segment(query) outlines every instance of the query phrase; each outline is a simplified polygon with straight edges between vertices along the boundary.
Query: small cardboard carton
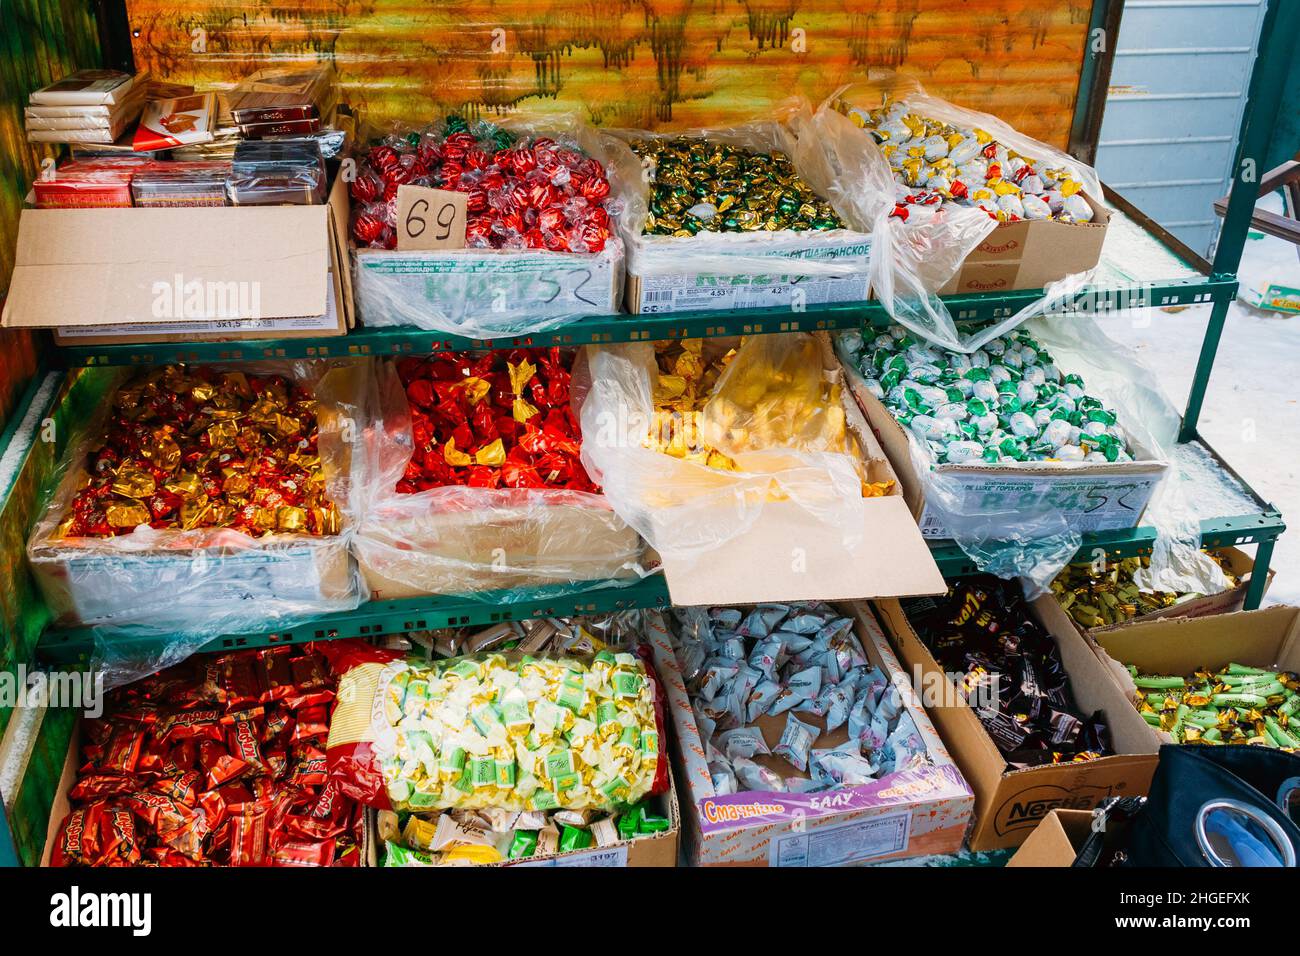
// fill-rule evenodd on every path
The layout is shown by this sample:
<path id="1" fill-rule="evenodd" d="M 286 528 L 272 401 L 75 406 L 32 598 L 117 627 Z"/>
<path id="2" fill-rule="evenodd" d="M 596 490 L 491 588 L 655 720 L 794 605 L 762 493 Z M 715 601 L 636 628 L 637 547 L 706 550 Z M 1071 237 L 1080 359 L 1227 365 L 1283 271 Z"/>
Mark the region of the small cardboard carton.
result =
<path id="1" fill-rule="evenodd" d="M 971 792 L 934 729 L 866 603 L 852 603 L 839 609 L 855 619 L 855 631 L 870 662 L 883 670 L 901 691 L 905 706 L 925 741 L 933 764 L 918 770 L 897 772 L 871 783 L 816 793 L 744 792 L 719 796 L 715 793 L 698 727 L 670 635 L 660 614 L 648 613 L 646 631 L 665 690 L 676 739 L 677 776 L 683 781 L 689 859 L 697 866 L 824 866 L 853 864 L 957 852 L 965 835 L 973 803 Z M 782 719 L 775 719 L 775 727 L 763 727 L 766 738 L 775 741 Z M 845 738 L 843 729 L 819 742 L 824 746 Z M 782 763 L 784 774 L 792 769 Z"/>
<path id="2" fill-rule="evenodd" d="M 1048 502 L 1063 513 L 1072 528 L 1082 533 L 1135 527 L 1169 466 L 1131 437 L 1127 436 L 1134 461 L 1109 463 L 1093 462 L 1027 462 L 1016 464 L 940 464 L 933 467 L 935 476 L 960 488 L 962 512 L 978 515 L 1003 512 L 1010 516 L 1020 509 L 1032 510 Z M 858 403 L 899 476 L 905 498 L 925 539 L 943 539 L 952 537 L 936 507 L 927 503 L 922 476 L 913 464 L 907 432 L 867 387 L 862 375 L 848 362 L 844 362 L 845 376 Z"/>
<path id="3" fill-rule="evenodd" d="M 350 283 L 343 246 L 347 219 L 338 217 L 339 208 L 346 210 L 347 185 L 337 178 L 328 204 L 282 206 L 52 209 L 24 209 L 20 217 L 14 269 L 1 324 L 10 328 L 55 328 L 58 344 L 82 346 L 106 344 L 254 339 L 345 334 L 353 321 Z"/>
<path id="4" fill-rule="evenodd" d="M 1085 763 L 1054 765 L 1012 770 L 950 675 L 945 674 L 911 626 L 899 602 L 891 600 L 876 601 L 876 609 L 903 664 L 931 704 L 926 709 L 975 793 L 975 820 L 968 844 L 972 850 L 985 851 L 1018 846 L 1052 808 L 1091 809 L 1107 796 L 1145 794 L 1155 769 L 1157 746 L 1145 724 L 1075 628 L 1057 620 L 1054 626 L 1046 611 L 1060 609 L 1050 595 L 1035 601 L 1030 610 L 1056 640 L 1075 700 L 1083 712 L 1103 711 L 1115 754 Z"/>
<path id="5" fill-rule="evenodd" d="M 677 867 L 681 818 L 678 800 L 670 767 L 669 778 L 670 787 L 666 793 L 650 799 L 653 811 L 666 817 L 670 824 L 668 829 L 656 833 L 640 835 L 630 840 L 619 840 L 608 845 L 548 854 L 541 854 L 484 865 L 491 867 L 578 867 L 585 868 L 608 867 Z M 369 828 L 374 828 L 378 813 L 369 813 Z M 380 847 L 377 865 L 382 865 L 384 848 Z M 376 846 L 381 842 L 373 834 L 368 842 Z"/>
<path id="6" fill-rule="evenodd" d="M 1162 608 L 1125 622 L 1086 629 L 1076 621 L 1074 625 L 1090 637 L 1100 633 L 1130 626 L 1135 623 L 1176 617 L 1183 618 L 1200 617 L 1242 610 L 1253 571 L 1253 561 L 1249 555 L 1237 548 L 1229 547 L 1215 550 L 1226 566 L 1238 580 L 1238 585 L 1223 591 L 1183 601 L 1166 608 Z M 1270 568 L 1265 585 L 1265 594 L 1272 581 L 1276 571 Z"/>
<path id="7" fill-rule="evenodd" d="M 1091 270 L 1099 263 L 1110 216 L 1109 210 L 1096 199 L 1085 194 L 1084 198 L 1093 211 L 1094 218 L 1088 223 L 1067 223 L 1056 220 L 1027 220 L 999 223 L 964 260 L 957 273 L 939 290 L 939 294 L 992 293 L 1028 289 L 1040 289 L 1066 276 Z"/>
<path id="8" fill-rule="evenodd" d="M 717 545 L 702 556 L 661 555 L 662 567 L 674 605 L 731 604 L 805 600 L 854 600 L 882 596 L 909 596 L 942 593 L 947 587 L 909 511 L 901 482 L 847 390 L 841 391 L 847 429 L 857 439 L 865 464 L 866 482 L 895 482 L 887 495 L 863 499 L 863 534 L 857 546 L 846 548 L 842 528 L 816 516 L 792 500 L 766 501 L 750 528 Z M 828 377 L 841 374 L 825 333 L 817 333 Z M 732 479 L 719 471 L 707 479 L 723 486 Z M 724 338 L 709 341 L 724 350 L 735 342 Z M 673 522 L 674 509 L 660 512 L 665 522 Z"/>
<path id="9" fill-rule="evenodd" d="M 1006 864 L 1009 867 L 1068 867 L 1072 865 L 1079 851 L 1091 833 L 1094 817 L 1092 813 L 1084 810 L 1053 809 L 1033 830 Z"/>
<path id="10" fill-rule="evenodd" d="M 1231 662 L 1300 673 L 1300 607 L 1274 606 L 1264 609 L 1193 618 L 1170 618 L 1136 622 L 1130 626 L 1092 634 L 1095 652 L 1132 708 L 1136 706 L 1137 689 L 1126 667 L 1135 665 L 1140 673 L 1187 677 L 1202 669 L 1219 669 Z M 1171 734 L 1141 722 L 1151 746 L 1174 742 Z"/>

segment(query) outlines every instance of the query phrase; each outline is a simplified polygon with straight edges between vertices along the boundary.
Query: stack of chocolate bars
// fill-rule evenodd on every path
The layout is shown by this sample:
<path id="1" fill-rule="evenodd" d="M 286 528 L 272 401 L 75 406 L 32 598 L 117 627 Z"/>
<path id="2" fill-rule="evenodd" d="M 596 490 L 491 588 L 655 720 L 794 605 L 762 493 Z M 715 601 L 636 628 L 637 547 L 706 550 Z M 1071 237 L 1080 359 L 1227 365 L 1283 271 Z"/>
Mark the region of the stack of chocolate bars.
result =
<path id="1" fill-rule="evenodd" d="M 32 93 L 25 111 L 25 123 L 28 142 L 39 143 L 112 144 L 139 116 L 144 103 L 147 75 L 105 70 L 82 70 Z"/>

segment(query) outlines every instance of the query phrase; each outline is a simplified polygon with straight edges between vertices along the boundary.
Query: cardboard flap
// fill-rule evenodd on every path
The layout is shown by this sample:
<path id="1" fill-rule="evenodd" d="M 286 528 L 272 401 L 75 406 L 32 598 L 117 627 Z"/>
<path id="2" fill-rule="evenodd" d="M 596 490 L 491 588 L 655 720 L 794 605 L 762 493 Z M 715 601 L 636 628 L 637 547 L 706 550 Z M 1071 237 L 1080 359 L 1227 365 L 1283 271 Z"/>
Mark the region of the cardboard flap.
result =
<path id="1" fill-rule="evenodd" d="M 947 587 L 902 497 L 892 496 L 866 500 L 863 540 L 855 550 L 844 549 L 841 528 L 818 522 L 794 502 L 766 502 L 755 527 L 696 559 L 663 558 L 663 567 L 672 600 L 677 605 L 734 604 L 805 600 L 851 600 L 878 597 L 942 594 Z"/>
<path id="2" fill-rule="evenodd" d="M 328 209 L 322 206 L 25 210 L 20 217 L 15 264 L 2 324 L 7 327 L 52 327 L 188 320 L 317 316 L 325 314 L 327 289 L 322 279 L 329 271 Z"/>

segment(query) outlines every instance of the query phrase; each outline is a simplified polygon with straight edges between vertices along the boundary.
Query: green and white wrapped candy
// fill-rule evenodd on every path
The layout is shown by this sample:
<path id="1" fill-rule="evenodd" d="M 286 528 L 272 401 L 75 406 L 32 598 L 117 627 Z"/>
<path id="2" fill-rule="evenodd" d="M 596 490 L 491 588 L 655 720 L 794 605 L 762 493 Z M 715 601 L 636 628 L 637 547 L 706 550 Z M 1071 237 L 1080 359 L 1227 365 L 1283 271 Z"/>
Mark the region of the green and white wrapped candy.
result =
<path id="1" fill-rule="evenodd" d="M 1081 376 L 1061 373 L 1047 351 L 1031 336 L 1020 328 L 994 339 L 972 354 L 953 352 L 919 338 L 899 325 L 880 332 L 843 332 L 839 346 L 865 380 L 866 386 L 900 423 L 926 444 L 935 463 L 1021 463 L 1030 461 L 1121 462 L 1133 460 L 1113 411 L 1087 392 Z"/>

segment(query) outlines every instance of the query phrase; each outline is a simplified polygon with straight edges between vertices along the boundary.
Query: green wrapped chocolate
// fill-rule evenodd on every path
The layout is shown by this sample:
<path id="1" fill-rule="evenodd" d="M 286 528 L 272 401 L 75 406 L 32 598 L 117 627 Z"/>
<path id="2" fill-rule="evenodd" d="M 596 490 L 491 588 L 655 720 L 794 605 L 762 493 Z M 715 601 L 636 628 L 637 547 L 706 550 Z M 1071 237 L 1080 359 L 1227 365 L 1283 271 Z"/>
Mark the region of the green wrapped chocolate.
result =
<path id="1" fill-rule="evenodd" d="M 562 828 L 559 841 L 559 852 L 565 852 L 590 848 L 593 844 L 594 839 L 590 831 L 566 825 Z"/>
<path id="2" fill-rule="evenodd" d="M 508 852 L 508 859 L 515 859 L 531 857 L 535 853 L 538 841 L 538 831 L 517 830 L 514 834 Z"/>

